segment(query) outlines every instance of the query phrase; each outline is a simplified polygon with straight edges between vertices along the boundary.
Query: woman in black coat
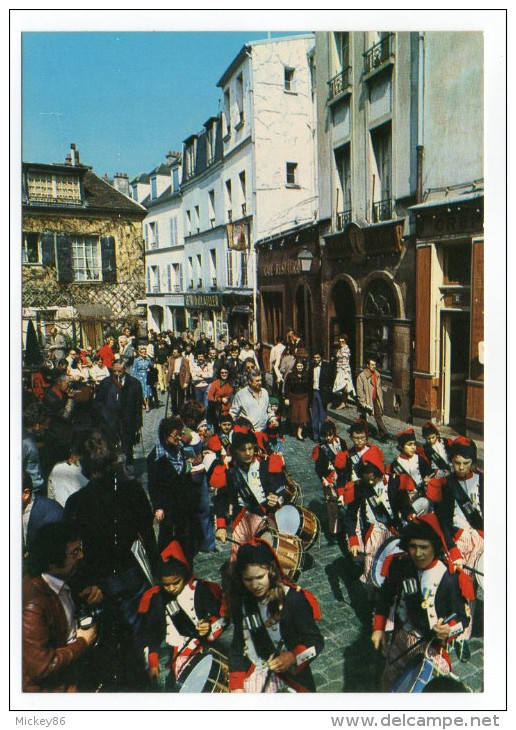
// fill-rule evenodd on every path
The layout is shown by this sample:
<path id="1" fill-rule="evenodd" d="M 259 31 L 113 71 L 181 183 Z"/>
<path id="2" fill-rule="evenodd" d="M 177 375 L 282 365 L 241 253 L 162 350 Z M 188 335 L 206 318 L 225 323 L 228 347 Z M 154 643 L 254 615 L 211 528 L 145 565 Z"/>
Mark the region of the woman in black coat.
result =
<path id="1" fill-rule="evenodd" d="M 147 457 L 148 475 L 148 488 L 155 519 L 159 524 L 158 549 L 162 550 L 174 539 L 178 540 L 189 563 L 192 564 L 194 548 L 195 491 L 187 471 L 187 461 L 183 452 L 182 438 L 184 423 L 179 417 L 162 419 L 159 428 L 159 440 Z"/>

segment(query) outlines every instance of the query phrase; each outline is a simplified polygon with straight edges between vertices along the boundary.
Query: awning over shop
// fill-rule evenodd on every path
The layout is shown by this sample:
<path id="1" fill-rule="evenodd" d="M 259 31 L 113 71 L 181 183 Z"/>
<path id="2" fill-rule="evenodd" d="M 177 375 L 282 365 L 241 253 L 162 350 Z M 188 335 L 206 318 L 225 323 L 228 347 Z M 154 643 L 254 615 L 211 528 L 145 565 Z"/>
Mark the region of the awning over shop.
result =
<path id="1" fill-rule="evenodd" d="M 79 317 L 85 319 L 97 319 L 112 318 L 113 313 L 110 307 L 104 304 L 98 304 L 87 303 L 83 304 L 75 304 L 74 307 L 76 310 Z"/>

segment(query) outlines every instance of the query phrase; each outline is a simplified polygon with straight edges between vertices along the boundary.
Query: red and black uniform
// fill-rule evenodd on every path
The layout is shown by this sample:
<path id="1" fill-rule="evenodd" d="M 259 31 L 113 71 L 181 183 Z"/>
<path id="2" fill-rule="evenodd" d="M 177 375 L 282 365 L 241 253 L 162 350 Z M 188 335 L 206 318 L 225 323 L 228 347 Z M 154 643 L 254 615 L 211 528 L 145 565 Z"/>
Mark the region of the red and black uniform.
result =
<path id="1" fill-rule="evenodd" d="M 410 458 L 404 454 L 400 454 L 390 465 L 389 470 L 393 491 L 398 493 L 397 503 L 400 515 L 406 521 L 416 514 L 412 504 L 416 498 L 426 496 L 426 487 L 424 479 L 432 475 L 432 468 L 426 458 L 417 453 Z"/>
<path id="2" fill-rule="evenodd" d="M 194 654 L 201 652 L 206 642 L 211 643 L 220 636 L 225 627 L 222 606 L 222 593 L 219 584 L 192 577 L 177 598 L 172 598 L 159 586 L 155 586 L 146 591 L 142 597 L 139 606 L 139 613 L 143 615 L 143 646 L 148 647 L 148 659 L 149 667 L 158 667 L 160 646 L 164 642 L 172 648 L 172 668 L 177 679 L 187 660 Z M 202 620 L 207 620 L 211 624 L 209 633 L 203 640 L 197 636 L 195 625 Z"/>
<path id="3" fill-rule="evenodd" d="M 231 599 L 231 617 L 234 627 L 233 637 L 229 653 L 229 682 L 230 690 L 242 689 L 246 692 L 276 692 L 281 691 L 316 692 L 315 684 L 309 665 L 323 650 L 324 639 L 316 623 L 321 617 L 320 607 L 315 596 L 284 578 L 273 550 L 265 541 L 259 539 L 243 545 L 239 550 L 236 561 L 236 571 L 240 575 L 247 564 L 269 564 L 274 561 L 278 564 L 284 596 L 279 617 L 273 621 L 269 615 L 267 599 L 259 600 L 246 590 Z M 291 652 L 295 658 L 294 664 L 286 671 L 278 674 L 268 671 L 266 662 L 274 653 L 278 656 L 280 652 Z"/>
<path id="4" fill-rule="evenodd" d="M 185 666 L 193 655 L 200 653 L 220 636 L 226 626 L 221 587 L 216 583 L 199 579 L 191 575 L 191 570 L 180 545 L 177 541 L 172 541 L 161 554 L 161 560 L 158 567 L 158 573 L 163 580 L 167 576 L 183 577 L 185 584 L 177 595 L 172 595 L 161 585 L 156 585 L 146 591 L 141 598 L 138 610 L 143 618 L 140 643 L 147 655 L 149 669 L 159 668 L 160 650 L 164 642 L 171 650 L 171 666 L 175 680 L 179 677 Z M 202 637 L 196 627 L 201 621 L 209 623 L 209 632 Z"/>
<path id="5" fill-rule="evenodd" d="M 216 489 L 213 502 L 217 529 L 227 527 L 227 520 L 230 510 L 234 517 L 232 527 L 234 539 L 241 543 L 251 539 L 256 535 L 263 523 L 265 517 L 270 516 L 282 505 L 286 495 L 286 478 L 283 458 L 278 454 L 273 454 L 267 458 L 255 457 L 249 466 L 240 465 L 234 459 L 229 468 L 215 468 L 212 472 L 209 485 Z M 280 499 L 276 506 L 270 507 L 267 503 L 268 494 L 276 494 Z"/>
<path id="6" fill-rule="evenodd" d="M 371 584 L 371 571 L 374 558 L 378 550 L 388 538 L 396 534 L 401 526 L 397 515 L 398 511 L 397 504 L 398 495 L 391 480 L 386 477 L 383 459 L 383 453 L 377 446 L 371 446 L 362 458 L 362 465 L 365 469 L 369 464 L 378 470 L 378 478 L 373 485 L 362 478 L 358 481 L 350 481 L 342 488 L 338 489 L 339 494 L 343 495 L 347 508 L 344 515 L 344 526 L 350 547 L 363 547 L 365 554 L 364 569 L 360 579 L 364 583 Z"/>
<path id="7" fill-rule="evenodd" d="M 315 463 L 315 470 L 321 481 L 324 498 L 326 502 L 328 514 L 328 530 L 331 536 L 338 533 L 338 521 L 339 517 L 338 508 L 338 497 L 336 489 L 338 473 L 344 470 L 348 459 L 347 444 L 343 439 L 336 435 L 331 442 L 322 439 L 314 448 L 312 452 L 312 459 Z"/>

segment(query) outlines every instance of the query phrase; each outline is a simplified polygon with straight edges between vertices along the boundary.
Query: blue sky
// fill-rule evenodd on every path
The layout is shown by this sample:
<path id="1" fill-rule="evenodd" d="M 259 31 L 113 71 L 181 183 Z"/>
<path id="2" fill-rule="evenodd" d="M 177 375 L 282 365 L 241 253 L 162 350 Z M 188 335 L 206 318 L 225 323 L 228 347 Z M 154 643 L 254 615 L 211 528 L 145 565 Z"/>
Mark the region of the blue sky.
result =
<path id="1" fill-rule="evenodd" d="M 221 95 L 216 83 L 246 41 L 267 38 L 267 32 L 245 32 L 26 32 L 22 37 L 22 157 L 25 162 L 63 162 L 72 142 L 76 144 L 84 164 L 91 165 L 97 174 L 125 172 L 131 177 L 141 172 L 147 172 L 163 160 L 169 149 L 182 149 L 182 140 L 201 128 L 206 119 L 218 112 Z M 284 36 L 292 33 L 282 31 L 271 36 Z"/>

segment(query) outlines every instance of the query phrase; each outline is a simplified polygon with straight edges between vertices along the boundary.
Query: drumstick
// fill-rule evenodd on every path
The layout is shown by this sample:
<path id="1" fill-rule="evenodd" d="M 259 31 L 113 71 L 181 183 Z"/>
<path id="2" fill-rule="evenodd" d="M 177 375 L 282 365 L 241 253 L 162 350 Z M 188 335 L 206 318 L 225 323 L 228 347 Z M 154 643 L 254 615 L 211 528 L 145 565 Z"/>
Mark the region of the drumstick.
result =
<path id="1" fill-rule="evenodd" d="M 484 577 L 484 573 L 474 568 L 467 565 L 463 565 L 462 568 L 474 573 Z"/>
<path id="2" fill-rule="evenodd" d="M 418 647 L 422 644 L 428 641 L 428 636 L 422 636 L 421 638 L 394 659 L 387 663 L 390 665 L 394 664 L 399 661 L 405 656 Z M 457 613 L 454 613 L 444 619 L 442 623 L 446 624 L 457 617 Z M 430 640 L 430 642 L 433 641 L 433 636 Z"/>
<path id="3" fill-rule="evenodd" d="M 261 694 L 262 693 L 266 692 L 266 688 L 267 689 L 272 677 L 272 672 L 269 667 L 267 673 L 266 678 L 263 686 L 261 690 Z M 274 652 L 274 657 L 276 658 L 279 656 L 281 649 L 283 645 L 283 640 L 280 640 L 276 649 Z"/>

